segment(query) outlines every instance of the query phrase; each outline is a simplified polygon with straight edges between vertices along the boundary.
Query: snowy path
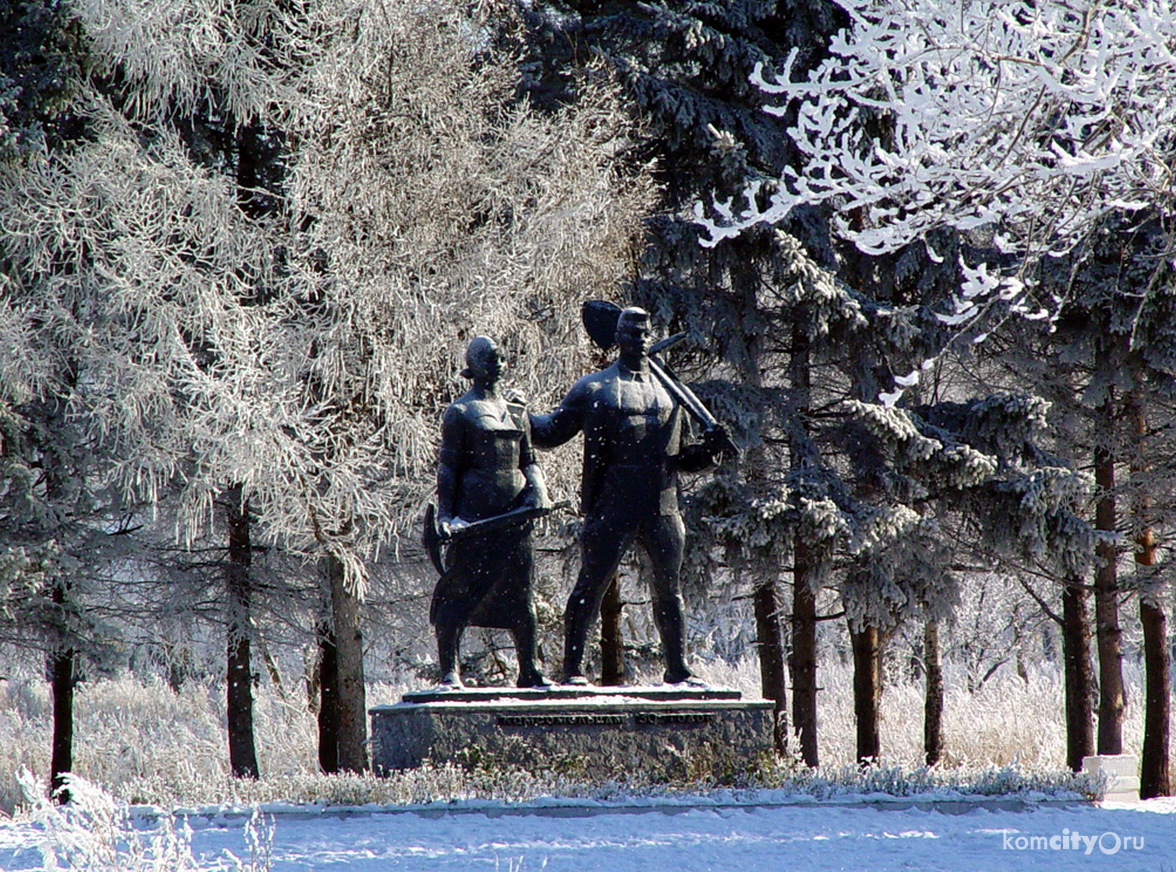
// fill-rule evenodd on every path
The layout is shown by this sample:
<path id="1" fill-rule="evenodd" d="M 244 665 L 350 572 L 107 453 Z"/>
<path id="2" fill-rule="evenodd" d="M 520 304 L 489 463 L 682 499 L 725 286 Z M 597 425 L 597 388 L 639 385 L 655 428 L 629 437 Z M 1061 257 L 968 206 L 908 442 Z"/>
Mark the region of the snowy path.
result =
<path id="1" fill-rule="evenodd" d="M 520 811 L 499 808 L 451 813 L 360 813 L 348 815 L 281 815 L 276 819 L 273 872 L 412 870 L 472 870 L 654 872 L 809 870 L 964 870 L 1053 872 L 1057 870 L 1128 870 L 1176 872 L 1176 801 L 1167 800 L 1130 808 L 1040 806 L 1023 812 L 977 808 L 957 814 L 911 808 L 899 810 L 856 805 L 801 805 L 704 808 L 676 806 L 622 812 L 601 807 Z M 246 857 L 243 817 L 214 822 L 194 820 L 193 850 L 207 867 L 219 866 L 225 849 Z M 28 826 L 0 822 L 0 869 L 10 872 L 43 868 Z"/>

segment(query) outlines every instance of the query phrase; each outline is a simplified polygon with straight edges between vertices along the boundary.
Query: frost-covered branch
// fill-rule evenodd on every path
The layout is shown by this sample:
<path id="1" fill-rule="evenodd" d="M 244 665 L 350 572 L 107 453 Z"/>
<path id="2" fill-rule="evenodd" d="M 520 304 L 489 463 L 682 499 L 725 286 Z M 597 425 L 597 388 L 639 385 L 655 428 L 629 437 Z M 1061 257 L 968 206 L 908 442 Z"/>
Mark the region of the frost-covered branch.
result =
<path id="1" fill-rule="evenodd" d="M 961 263 L 964 284 L 937 317 L 956 333 L 979 327 L 981 315 L 994 304 L 1022 318 L 1047 318 L 1060 301 L 1031 301 L 1032 266 L 1045 257 L 1070 250 L 1104 215 L 1114 210 L 1168 209 L 1173 192 L 1172 158 L 1176 113 L 1176 8 L 1158 0 L 1122 3 L 1063 0 L 1016 2 L 983 0 L 837 0 L 853 23 L 833 38 L 826 59 L 806 76 L 795 73 L 796 50 L 775 74 L 756 67 L 752 81 L 780 102 L 770 111 L 793 120 L 788 133 L 805 162 L 786 169 L 773 185 L 749 185 L 740 199 L 695 206 L 709 246 L 763 223 L 778 224 L 802 204 L 830 206 L 834 232 L 866 254 L 887 254 L 921 241 L 934 261 L 931 232 L 948 228 L 1010 266 L 1007 273 L 989 272 L 983 263 Z"/>
<path id="2" fill-rule="evenodd" d="M 894 251 L 941 227 L 987 234 L 996 250 L 1013 253 L 1067 249 L 1097 217 L 1111 209 L 1137 209 L 1169 198 L 1173 186 L 1166 158 L 1171 149 L 1176 107 L 1176 10 L 1163 2 L 989 2 L 985 0 L 838 0 L 853 20 L 853 28 L 836 35 L 827 58 L 805 81 L 791 81 L 796 50 L 776 77 L 758 67 L 752 77 L 767 93 L 783 98 L 775 114 L 797 113 L 789 135 L 807 159 L 804 168 L 786 168 L 775 192 L 747 189 L 743 208 L 721 203 L 718 219 L 701 217 L 713 243 L 755 224 L 782 221 L 798 204 L 831 202 L 837 207 L 836 229 L 866 254 Z M 850 212 L 861 214 L 860 228 L 849 219 Z"/>

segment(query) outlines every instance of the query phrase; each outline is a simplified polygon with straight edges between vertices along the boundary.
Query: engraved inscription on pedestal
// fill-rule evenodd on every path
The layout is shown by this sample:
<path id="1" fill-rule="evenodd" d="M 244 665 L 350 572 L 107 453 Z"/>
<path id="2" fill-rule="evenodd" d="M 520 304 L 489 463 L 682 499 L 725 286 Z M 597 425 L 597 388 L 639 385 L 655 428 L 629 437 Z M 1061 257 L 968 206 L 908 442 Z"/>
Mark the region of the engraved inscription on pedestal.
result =
<path id="1" fill-rule="evenodd" d="M 667 687 L 621 688 L 556 688 L 550 691 L 503 688 L 433 691 L 406 694 L 402 703 L 372 708 L 373 760 L 377 773 L 412 768 L 431 760 L 435 764 L 476 762 L 529 767 L 557 767 L 564 771 L 604 774 L 684 774 L 689 766 L 729 771 L 745 768 L 771 749 L 772 704 L 764 700 L 743 700 L 736 690 Z"/>

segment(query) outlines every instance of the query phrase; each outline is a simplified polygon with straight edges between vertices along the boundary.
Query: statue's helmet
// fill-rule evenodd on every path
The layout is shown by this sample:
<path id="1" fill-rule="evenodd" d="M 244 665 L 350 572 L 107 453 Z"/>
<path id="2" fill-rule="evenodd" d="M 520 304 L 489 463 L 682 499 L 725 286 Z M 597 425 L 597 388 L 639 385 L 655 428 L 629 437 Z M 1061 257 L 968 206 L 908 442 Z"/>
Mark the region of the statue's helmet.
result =
<path id="1" fill-rule="evenodd" d="M 477 376 L 491 376 L 495 377 L 499 374 L 501 366 L 501 360 L 498 347 L 494 340 L 485 336 L 477 336 L 468 344 L 465 357 L 466 367 L 461 373 L 463 377 L 471 379 Z"/>

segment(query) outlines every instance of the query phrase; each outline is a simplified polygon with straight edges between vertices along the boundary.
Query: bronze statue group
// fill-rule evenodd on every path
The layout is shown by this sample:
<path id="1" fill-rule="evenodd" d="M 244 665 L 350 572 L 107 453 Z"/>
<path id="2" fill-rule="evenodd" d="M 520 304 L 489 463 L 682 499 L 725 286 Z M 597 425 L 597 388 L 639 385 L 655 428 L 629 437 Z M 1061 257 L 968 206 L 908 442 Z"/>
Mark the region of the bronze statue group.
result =
<path id="1" fill-rule="evenodd" d="M 735 450 L 727 433 L 683 385 L 666 372 L 650 353 L 651 322 L 645 310 L 597 303 L 585 307 L 586 325 L 602 347 L 615 343 L 619 353 L 613 365 L 579 379 L 552 413 L 539 416 L 504 398 L 497 387 L 505 365 L 495 341 L 479 336 L 467 346 L 465 377 L 473 382 L 468 392 L 449 405 L 444 414 L 438 467 L 436 516 L 426 517 L 426 542 L 440 571 L 429 614 L 436 632 L 443 686 L 460 688 L 459 647 L 466 626 L 508 629 L 517 648 L 519 687 L 549 687 L 536 662 L 536 617 L 531 593 L 533 521 L 552 507 L 534 449 L 557 447 L 583 432 L 581 567 L 564 612 L 563 684 L 588 685 L 583 669 L 586 642 L 607 589 L 625 553 L 636 541 L 647 551 L 653 571 L 652 604 L 665 662 L 665 683 L 696 683 L 686 661 L 684 612 L 679 580 L 686 532 L 678 507 L 678 473 L 708 470 Z M 692 441 L 687 413 L 704 424 L 700 440 Z M 439 546 L 448 543 L 442 559 Z"/>

